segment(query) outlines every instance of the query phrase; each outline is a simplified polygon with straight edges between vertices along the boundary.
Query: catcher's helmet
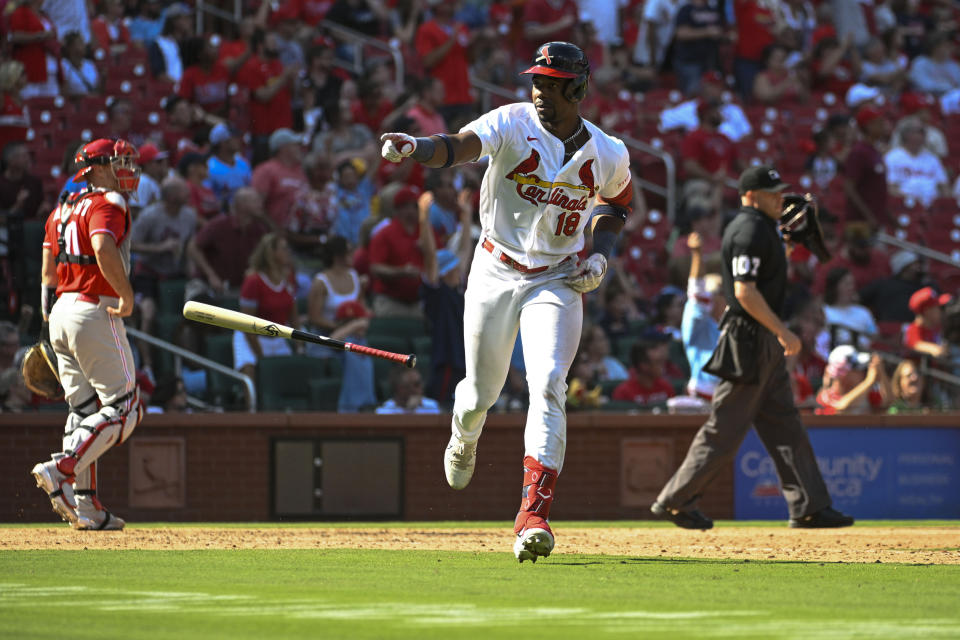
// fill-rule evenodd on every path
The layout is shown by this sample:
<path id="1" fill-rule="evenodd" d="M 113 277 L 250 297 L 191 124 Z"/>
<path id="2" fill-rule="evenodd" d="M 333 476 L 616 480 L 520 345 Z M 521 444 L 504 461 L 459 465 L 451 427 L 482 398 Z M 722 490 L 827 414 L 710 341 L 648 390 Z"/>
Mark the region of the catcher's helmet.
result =
<path id="1" fill-rule="evenodd" d="M 96 165 L 110 165 L 118 184 L 118 190 L 125 192 L 131 192 L 137 189 L 140 177 L 139 156 L 138 150 L 133 144 L 121 139 L 116 140 L 101 138 L 92 141 L 84 145 L 76 154 L 74 160 L 80 167 L 74 178 L 75 181 L 85 181 L 92 167 Z"/>
<path id="2" fill-rule="evenodd" d="M 579 102 L 586 96 L 590 67 L 589 62 L 583 51 L 575 45 L 567 42 L 549 42 L 540 46 L 534 54 L 533 65 L 522 73 L 544 75 L 560 78 L 567 78 L 572 80 L 564 90 L 565 97 L 572 102 Z"/>

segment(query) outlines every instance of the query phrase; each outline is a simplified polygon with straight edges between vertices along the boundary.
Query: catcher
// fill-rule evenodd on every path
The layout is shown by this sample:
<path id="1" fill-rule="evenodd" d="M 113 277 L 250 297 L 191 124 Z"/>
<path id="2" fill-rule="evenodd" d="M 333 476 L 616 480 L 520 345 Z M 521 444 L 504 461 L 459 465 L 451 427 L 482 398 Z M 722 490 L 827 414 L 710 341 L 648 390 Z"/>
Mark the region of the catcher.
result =
<path id="1" fill-rule="evenodd" d="M 32 472 L 38 486 L 46 492 L 55 511 L 76 529 L 123 529 L 125 522 L 105 509 L 97 497 L 97 461 L 110 447 L 126 441 L 142 417 L 143 409 L 134 374 L 133 358 L 122 319 L 133 311 L 133 292 L 129 279 L 131 218 L 125 195 L 135 191 L 139 182 L 138 151 L 125 140 L 97 139 L 83 146 L 74 159 L 80 168 L 73 180 L 88 183 L 85 191 L 64 196 L 47 219 L 42 252 L 42 311 L 44 321 L 49 323 L 50 346 L 55 355 L 59 381 L 69 408 L 61 451 L 54 453 L 51 460 L 34 465 Z M 53 381 L 44 377 L 43 364 L 54 361 L 42 344 L 39 348 L 41 363 L 35 355 L 24 368 L 25 381 L 38 392 L 55 391 Z"/>
<path id="2" fill-rule="evenodd" d="M 789 512 L 791 527 L 808 528 L 852 526 L 854 519 L 834 509 L 794 401 L 784 358 L 799 351 L 802 343 L 780 318 L 786 288 L 787 262 L 778 225 L 791 242 L 802 242 L 822 261 L 829 257 L 823 245 L 815 204 L 810 196 L 784 197 L 781 192 L 788 186 L 773 167 L 760 166 L 747 169 L 740 178 L 741 209 L 725 230 L 722 245 L 722 283 L 728 307 L 720 324 L 721 332 L 717 347 L 703 370 L 720 378 L 712 398 L 711 414 L 694 439 L 682 464 L 659 494 L 650 511 L 686 529 L 710 529 L 714 522 L 697 509 L 697 501 L 717 472 L 729 465 L 750 427 L 754 427 L 775 464 Z"/>

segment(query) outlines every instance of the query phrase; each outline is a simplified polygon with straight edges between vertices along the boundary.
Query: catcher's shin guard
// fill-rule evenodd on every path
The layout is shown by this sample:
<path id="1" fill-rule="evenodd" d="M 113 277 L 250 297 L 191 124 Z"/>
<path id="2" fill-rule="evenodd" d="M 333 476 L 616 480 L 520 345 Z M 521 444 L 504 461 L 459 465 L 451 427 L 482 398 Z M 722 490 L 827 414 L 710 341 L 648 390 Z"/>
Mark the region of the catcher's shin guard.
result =
<path id="1" fill-rule="evenodd" d="M 72 432 L 64 435 L 64 451 L 67 455 L 58 462 L 58 467 L 64 474 L 77 475 L 82 473 L 111 447 L 125 441 L 137 426 L 143 416 L 143 408 L 139 395 L 139 387 L 135 387 L 131 393 L 113 404 L 101 407 L 99 411 L 83 419 Z"/>
<path id="2" fill-rule="evenodd" d="M 554 490 L 558 475 L 556 470 L 546 468 L 531 456 L 525 456 L 524 461 L 524 473 L 522 499 L 520 509 L 515 521 L 515 533 L 519 534 L 526 528 L 533 526 L 549 528 L 547 522 L 554 495 Z"/>

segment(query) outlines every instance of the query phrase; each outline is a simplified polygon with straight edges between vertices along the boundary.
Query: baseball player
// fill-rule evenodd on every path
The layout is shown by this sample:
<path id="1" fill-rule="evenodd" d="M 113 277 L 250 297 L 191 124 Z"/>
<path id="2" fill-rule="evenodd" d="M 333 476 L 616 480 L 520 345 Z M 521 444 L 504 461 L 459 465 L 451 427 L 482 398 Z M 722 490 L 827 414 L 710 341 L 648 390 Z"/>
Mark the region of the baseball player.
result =
<path id="1" fill-rule="evenodd" d="M 662 489 L 650 511 L 682 528 L 707 530 L 714 522 L 696 508 L 699 497 L 719 471 L 728 465 L 752 425 L 775 464 L 790 515 L 790 526 L 802 529 L 852 526 L 854 519 L 832 508 L 831 499 L 794 401 L 784 358 L 800 351 L 800 339 L 780 320 L 787 283 L 787 261 L 781 233 L 793 242 L 801 242 L 817 254 L 823 249 L 817 222 L 817 245 L 809 231 L 777 225 L 785 208 L 782 190 L 788 186 L 773 167 L 758 166 L 745 169 L 738 182 L 742 208 L 725 229 L 722 244 L 722 288 L 728 307 L 723 319 L 717 348 L 703 369 L 721 378 L 712 395 L 711 415 L 696 435 L 681 466 Z"/>
<path id="2" fill-rule="evenodd" d="M 126 441 L 142 417 L 143 410 L 135 378 L 133 358 L 122 320 L 133 311 L 133 291 L 129 280 L 131 220 L 126 195 L 135 191 L 139 180 L 138 150 L 126 140 L 97 139 L 80 148 L 74 161 L 81 167 L 74 180 L 87 182 L 86 190 L 64 196 L 47 219 L 42 252 L 42 315 L 49 324 L 50 341 L 57 357 L 59 375 L 69 409 L 63 440 L 63 450 L 52 455 L 52 460 L 36 464 L 32 471 L 39 487 L 46 491 L 56 512 L 76 529 L 123 529 L 125 522 L 105 509 L 96 497 L 97 461 L 110 447 Z"/>
<path id="3" fill-rule="evenodd" d="M 489 156 L 489 163 L 482 182 L 480 202 L 482 235 L 474 254 L 466 291 L 464 321 L 466 376 L 455 389 L 451 437 L 443 458 L 447 481 L 454 490 L 466 488 L 475 468 L 477 443 L 489 408 L 494 404 L 504 384 L 517 331 L 521 332 L 530 401 L 525 433 L 523 497 L 515 523 L 515 554 L 520 562 L 550 555 L 555 542 L 548 520 L 555 484 L 563 463 L 566 443 L 565 401 L 567 373 L 579 344 L 583 313 L 581 295 L 598 287 L 607 270 L 607 260 L 630 209 L 632 192 L 628 153 L 623 143 L 579 116 L 579 105 L 587 91 L 589 63 L 581 49 L 567 42 L 549 42 L 536 49 L 533 65 L 523 73 L 532 75 L 532 103 L 509 104 L 488 113 L 462 128 L 458 134 L 415 138 L 398 132 L 382 135 L 382 157 L 395 163 L 407 156 L 428 166 L 444 168 Z M 576 255 L 584 246 L 584 229 L 592 219 L 593 253 L 579 264 Z"/>

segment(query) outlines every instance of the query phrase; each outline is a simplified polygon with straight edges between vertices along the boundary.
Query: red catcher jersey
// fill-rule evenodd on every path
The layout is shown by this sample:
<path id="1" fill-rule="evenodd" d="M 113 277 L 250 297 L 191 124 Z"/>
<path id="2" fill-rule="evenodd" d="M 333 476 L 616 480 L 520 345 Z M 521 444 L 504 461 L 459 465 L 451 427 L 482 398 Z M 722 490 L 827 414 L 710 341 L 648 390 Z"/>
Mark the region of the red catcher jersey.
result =
<path id="1" fill-rule="evenodd" d="M 59 236 L 62 230 L 66 254 L 94 256 L 92 241 L 94 235 L 103 233 L 111 235 L 119 247 L 126 273 L 130 272 L 129 210 L 125 199 L 119 192 L 97 189 L 83 194 L 79 198 L 61 204 L 52 211 L 46 222 L 43 247 L 50 250 L 56 259 L 60 251 Z M 72 292 L 117 297 L 117 293 L 103 275 L 97 263 L 81 264 L 58 262 L 56 267 L 58 281 L 56 293 Z"/>

